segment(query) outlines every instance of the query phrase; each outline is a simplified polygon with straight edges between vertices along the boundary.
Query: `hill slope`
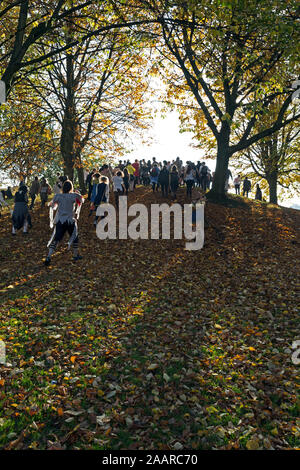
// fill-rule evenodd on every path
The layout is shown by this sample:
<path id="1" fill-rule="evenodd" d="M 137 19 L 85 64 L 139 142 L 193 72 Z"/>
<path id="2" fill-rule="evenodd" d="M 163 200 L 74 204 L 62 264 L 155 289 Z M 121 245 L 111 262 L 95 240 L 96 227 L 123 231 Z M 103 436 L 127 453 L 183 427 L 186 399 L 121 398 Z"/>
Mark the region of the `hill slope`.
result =
<path id="1" fill-rule="evenodd" d="M 6 342 L 8 366 L 0 366 L 0 447 L 13 449 L 34 448 L 41 449 L 72 448 L 122 449 L 293 448 L 299 445 L 297 386 L 297 366 L 291 361 L 293 340 L 299 339 L 296 285 L 299 268 L 299 242 L 296 238 L 300 217 L 296 210 L 274 208 L 258 203 L 248 203 L 242 208 L 228 208 L 211 204 L 206 205 L 205 247 L 199 251 L 184 251 L 185 240 L 100 241 L 96 236 L 86 203 L 79 224 L 82 260 L 74 264 L 62 243 L 48 269 L 42 263 L 50 233 L 47 209 L 36 208 L 33 214 L 34 227 L 28 236 L 11 237 L 8 217 L 1 218 L 0 235 L 1 291 L 0 338 Z M 135 194 L 130 194 L 129 202 L 162 202 L 161 196 L 153 195 L 149 189 L 139 188 Z M 185 202 L 182 189 L 178 200 Z"/>

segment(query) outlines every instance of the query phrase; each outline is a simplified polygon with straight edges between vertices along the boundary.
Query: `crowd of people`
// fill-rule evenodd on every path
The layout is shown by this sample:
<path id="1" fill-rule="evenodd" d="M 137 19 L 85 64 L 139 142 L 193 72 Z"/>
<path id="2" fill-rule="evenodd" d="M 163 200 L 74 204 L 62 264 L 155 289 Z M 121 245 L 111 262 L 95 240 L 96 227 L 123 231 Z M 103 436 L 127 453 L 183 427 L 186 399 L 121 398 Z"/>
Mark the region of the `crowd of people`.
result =
<path id="1" fill-rule="evenodd" d="M 185 166 L 178 156 L 174 161 L 157 162 L 155 156 L 151 161 L 135 160 L 132 164 L 129 160 L 121 161 L 113 168 L 110 164 L 105 164 L 98 169 L 95 168 L 86 173 L 85 181 L 87 197 L 90 203 L 90 216 L 94 214 L 94 224 L 96 225 L 101 215 L 100 206 L 109 202 L 111 193 L 113 193 L 116 207 L 119 207 L 119 197 L 134 191 L 137 185 L 150 186 L 155 195 L 160 190 L 163 198 L 169 198 L 176 200 L 179 186 L 185 185 L 187 198 L 192 199 L 192 189 L 198 187 L 204 194 L 209 189 L 214 179 L 214 175 L 205 162 L 187 162 Z M 69 246 L 73 245 L 74 257 L 75 261 L 82 258 L 78 252 L 78 232 L 77 221 L 81 206 L 84 201 L 79 190 L 74 190 L 72 182 L 67 177 L 58 173 L 52 188 L 45 177 L 35 177 L 28 188 L 24 181 L 21 182 L 13 197 L 10 186 L 7 191 L 0 191 L 0 210 L 3 205 L 7 205 L 7 199 L 14 198 L 14 207 L 11 211 L 12 217 L 12 235 L 22 228 L 25 235 L 32 226 L 30 211 L 34 208 L 37 196 L 40 195 L 41 207 L 49 205 L 51 215 L 56 208 L 56 215 L 52 223 L 54 230 L 48 245 L 49 251 L 44 264 L 49 265 L 57 245 L 62 239 L 67 231 L 70 235 Z M 233 179 L 231 172 L 228 168 L 226 176 L 225 191 L 229 190 L 231 178 L 235 189 L 235 194 L 240 195 L 242 185 L 243 196 L 248 196 L 251 189 L 251 182 L 246 176 L 243 180 L 240 174 Z M 255 199 L 262 200 L 262 191 L 257 183 Z M 48 197 L 54 192 L 54 198 L 48 203 Z"/>
<path id="2" fill-rule="evenodd" d="M 86 183 L 88 190 L 88 199 L 94 201 L 96 186 L 99 182 L 100 175 L 108 178 L 108 182 L 112 185 L 114 192 L 119 194 L 121 192 L 127 195 L 129 191 L 134 191 L 136 185 L 151 186 L 154 193 L 161 189 L 163 198 L 171 194 L 172 199 L 176 199 L 176 193 L 179 186 L 186 184 L 187 188 L 187 195 L 191 197 L 191 189 L 194 187 L 200 187 L 205 193 L 210 187 L 213 179 L 213 175 L 207 165 L 203 162 L 198 161 L 197 164 L 188 161 L 185 166 L 178 156 L 176 160 L 170 161 L 157 162 L 155 157 L 151 160 L 136 160 L 132 163 L 129 161 L 120 161 L 115 169 L 108 165 L 104 165 L 98 170 L 94 169 L 86 176 Z M 122 183 L 119 182 L 121 177 Z"/>

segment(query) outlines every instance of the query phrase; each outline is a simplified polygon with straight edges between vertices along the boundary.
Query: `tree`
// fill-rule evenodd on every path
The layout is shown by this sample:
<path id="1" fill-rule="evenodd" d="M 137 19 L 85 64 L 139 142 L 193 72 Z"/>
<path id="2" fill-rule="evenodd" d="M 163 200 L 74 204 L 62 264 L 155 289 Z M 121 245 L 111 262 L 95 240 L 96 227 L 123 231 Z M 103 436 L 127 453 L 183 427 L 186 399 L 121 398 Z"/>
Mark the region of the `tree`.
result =
<path id="1" fill-rule="evenodd" d="M 164 70 L 166 82 L 170 82 L 177 93 L 188 90 L 193 96 L 193 106 L 197 107 L 196 114 L 200 112 L 216 142 L 217 148 L 216 172 L 210 196 L 215 199 L 225 198 L 225 182 L 229 159 L 235 154 L 245 150 L 254 144 L 280 130 L 293 121 L 299 119 L 300 113 L 290 116 L 288 111 L 292 102 L 292 84 L 299 73 L 299 64 L 297 60 L 297 38 L 299 38 L 299 11 L 296 0 L 287 3 L 281 0 L 263 1 L 252 0 L 248 2 L 232 1 L 201 1 L 187 0 L 183 2 L 177 1 L 141 1 L 145 8 L 159 19 L 164 44 L 157 38 L 157 46 L 168 64 Z M 278 96 L 284 97 L 282 104 L 272 122 L 258 132 L 255 125 L 262 114 L 266 112 Z M 238 141 L 235 129 L 243 125 L 244 131 Z M 291 42 L 293 36 L 295 41 Z"/>
<path id="2" fill-rule="evenodd" d="M 10 106 L 2 109 L 0 113 L 0 139 L 1 143 L 0 152 L 0 168 L 9 174 L 12 179 L 22 179 L 26 180 L 35 174 L 41 174 L 54 161 L 58 158 L 59 142 L 57 133 L 52 126 L 50 121 L 43 116 L 32 106 L 19 104 Z"/>
<path id="3" fill-rule="evenodd" d="M 123 20 L 119 21 L 119 17 L 112 15 L 112 2 L 108 0 L 101 1 L 89 0 L 54 0 L 50 2 L 46 0 L 0 0 L 0 27 L 1 31 L 0 42 L 0 78 L 6 85 L 7 97 L 15 83 L 36 70 L 52 63 L 58 53 L 65 51 L 74 46 L 82 44 L 88 39 L 110 30 L 119 30 L 146 23 L 150 23 L 157 20 L 133 19 L 129 22 Z M 51 38 L 58 37 L 64 27 L 71 24 L 74 28 L 75 32 L 71 41 L 64 44 L 57 43 L 56 47 L 52 46 L 46 53 L 43 49 L 39 49 L 38 46 L 46 43 L 51 46 Z M 85 27 L 81 28 L 77 23 L 82 17 L 85 21 Z"/>
<path id="4" fill-rule="evenodd" d="M 269 194 L 269 199 L 270 203 L 277 204 L 278 200 L 278 184 L 290 193 L 298 187 L 299 189 L 300 159 L 300 126 L 297 121 L 293 121 L 285 127 L 270 136 L 265 138 L 253 145 L 237 156 L 236 166 L 248 173 L 249 177 L 255 180 L 262 179 L 267 182 L 267 191 Z M 271 109 L 271 114 L 276 114 L 278 107 L 282 104 L 278 103 L 274 103 L 273 109 Z M 272 121 L 272 116 L 265 115 L 264 120 Z M 292 113 L 297 114 L 297 105 L 294 105 Z M 262 123 L 258 123 L 258 127 L 263 128 Z"/>
<path id="5" fill-rule="evenodd" d="M 56 62 L 37 75 L 27 79 L 27 93 L 30 98 L 25 98 L 25 102 L 35 102 L 37 107 L 53 119 L 60 130 L 60 148 L 66 174 L 72 179 L 75 167 L 77 169 L 81 187 L 84 188 L 82 161 L 83 157 L 95 152 L 99 155 L 108 154 L 122 149 L 117 137 L 131 129 L 145 129 L 148 113 L 146 103 L 148 97 L 147 92 L 147 71 L 149 67 L 146 59 L 142 57 L 143 43 L 121 32 L 106 32 L 93 39 L 86 40 L 83 45 L 77 46 L 57 55 Z M 71 40 L 73 30 L 66 28 L 66 41 Z"/>

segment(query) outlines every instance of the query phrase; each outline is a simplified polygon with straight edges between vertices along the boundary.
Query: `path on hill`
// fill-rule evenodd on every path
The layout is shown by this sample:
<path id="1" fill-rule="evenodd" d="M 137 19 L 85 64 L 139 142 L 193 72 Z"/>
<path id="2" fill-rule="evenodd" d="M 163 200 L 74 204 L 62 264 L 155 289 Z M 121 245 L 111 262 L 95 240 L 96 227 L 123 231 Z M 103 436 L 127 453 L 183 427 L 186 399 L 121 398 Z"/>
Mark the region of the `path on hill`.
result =
<path id="1" fill-rule="evenodd" d="M 85 204 L 79 224 L 82 261 L 74 264 L 64 245 L 59 248 L 48 269 L 42 263 L 50 233 L 47 210 L 36 209 L 33 214 L 34 227 L 27 239 L 20 234 L 12 240 L 7 219 L 1 220 L 0 239 L 1 284 L 0 337 L 6 343 L 9 366 L 0 368 L 0 447 L 19 449 L 25 448 L 50 449 L 62 448 L 113 449 L 293 448 L 300 444 L 297 416 L 299 409 L 296 393 L 297 366 L 291 362 L 291 347 L 298 334 L 296 292 L 299 245 L 296 237 L 300 215 L 294 210 L 270 209 L 258 203 L 252 203 L 240 210 L 208 204 L 206 210 L 205 248 L 198 252 L 184 251 L 184 240 L 101 241 L 97 238 Z M 130 194 L 129 202 L 161 202 L 161 196 L 153 195 L 149 189 L 139 188 L 135 194 Z M 183 190 L 178 198 L 184 202 Z"/>

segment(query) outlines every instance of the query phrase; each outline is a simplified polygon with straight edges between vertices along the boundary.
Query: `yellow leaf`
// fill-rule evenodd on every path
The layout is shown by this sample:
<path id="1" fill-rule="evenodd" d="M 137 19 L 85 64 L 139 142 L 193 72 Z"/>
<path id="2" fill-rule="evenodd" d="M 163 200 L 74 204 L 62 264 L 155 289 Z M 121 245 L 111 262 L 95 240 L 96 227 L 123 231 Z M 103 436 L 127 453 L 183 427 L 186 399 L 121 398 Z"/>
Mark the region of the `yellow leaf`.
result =
<path id="1" fill-rule="evenodd" d="M 71 356 L 70 361 L 71 359 L 71 361 L 73 364 L 76 360 L 76 356 Z"/>
<path id="2" fill-rule="evenodd" d="M 257 438 L 253 438 L 251 439 L 247 442 L 246 446 L 248 450 L 258 450 L 259 446 L 259 440 Z"/>

